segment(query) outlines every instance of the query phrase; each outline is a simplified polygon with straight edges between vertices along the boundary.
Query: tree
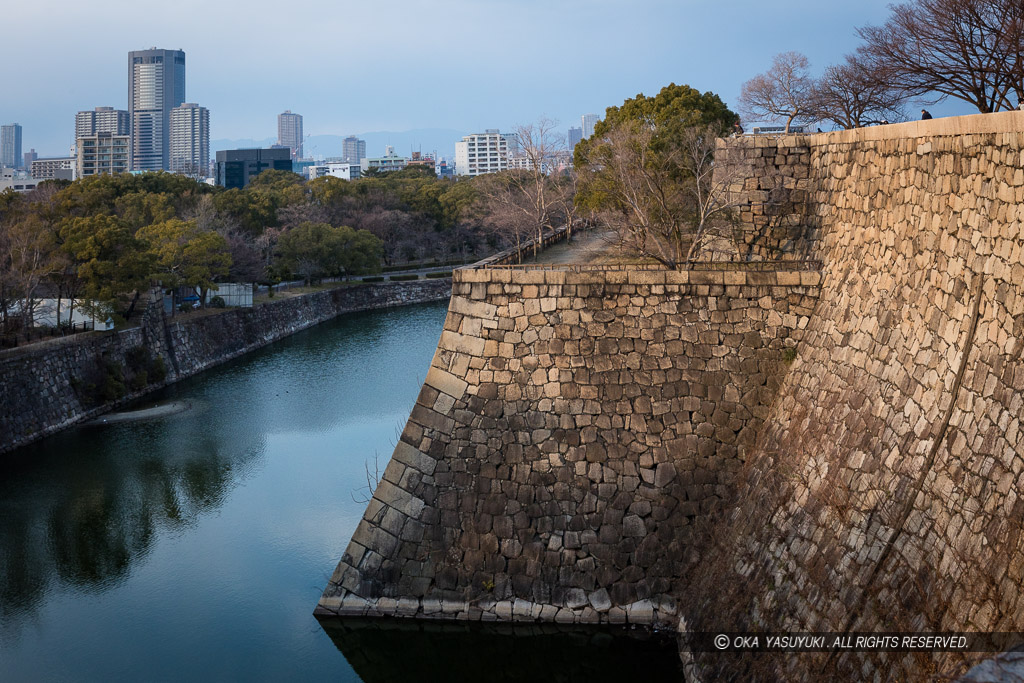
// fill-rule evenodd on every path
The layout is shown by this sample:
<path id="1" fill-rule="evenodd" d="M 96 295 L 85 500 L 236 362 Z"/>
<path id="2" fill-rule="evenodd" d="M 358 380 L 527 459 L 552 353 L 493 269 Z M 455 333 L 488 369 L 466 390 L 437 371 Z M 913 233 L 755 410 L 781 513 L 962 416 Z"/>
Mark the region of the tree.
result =
<path id="1" fill-rule="evenodd" d="M 380 271 L 381 241 L 365 230 L 354 230 L 347 226 L 334 227 L 325 223 L 304 223 L 281 235 L 277 243 L 279 263 L 289 271 L 302 276 L 307 283 L 320 278 L 345 274 L 356 274 Z"/>
<path id="2" fill-rule="evenodd" d="M 152 266 L 152 255 L 136 237 L 130 227 L 120 219 L 109 215 L 64 218 L 59 231 L 62 248 L 78 265 L 77 274 L 83 284 L 81 295 L 93 302 L 89 306 L 94 313 L 109 314 L 114 310 L 121 297 L 134 293 L 133 302 L 137 299 L 138 292 L 147 287 Z M 125 312 L 127 318 L 130 314 L 131 305 Z"/>
<path id="3" fill-rule="evenodd" d="M 740 97 L 740 103 L 746 113 L 751 116 L 785 120 L 785 132 L 788 133 L 793 122 L 808 115 L 813 108 L 814 84 L 808 73 L 809 63 L 805 56 L 796 52 L 787 52 L 774 56 L 771 68 L 767 72 L 760 74 L 743 84 Z"/>
<path id="4" fill-rule="evenodd" d="M 937 95 L 937 101 L 950 96 L 970 103 L 984 113 L 1014 108 L 1024 102 L 1024 4 L 1017 0 L 915 0 L 892 7 L 892 13 L 885 25 L 863 27 L 857 31 L 865 43 L 861 50 L 870 65 L 874 78 L 913 96 Z"/>
<path id="5" fill-rule="evenodd" d="M 653 259 L 669 268 L 680 269 L 692 263 L 722 238 L 716 228 L 729 222 L 731 210 L 739 200 L 728 191 L 733 179 L 728 172 L 715 177 L 714 146 L 723 129 L 713 126 L 692 126 L 676 134 L 674 138 L 658 140 L 658 130 L 640 122 L 622 123 L 605 135 L 605 142 L 590 151 L 583 180 L 587 185 L 591 203 L 616 234 L 620 247 L 641 257 Z"/>
<path id="6" fill-rule="evenodd" d="M 843 64 L 828 67 L 821 78 L 814 85 L 811 108 L 813 117 L 823 121 L 830 121 L 841 128 L 848 129 L 874 124 L 903 121 L 907 118 L 903 108 L 905 95 L 886 81 L 876 78 L 871 68 L 858 56 L 847 56 Z"/>
<path id="7" fill-rule="evenodd" d="M 550 175 L 555 168 L 568 158 L 562 137 L 555 133 L 557 122 L 543 118 L 535 124 L 517 126 L 515 132 L 518 167 L 501 173 L 501 180 L 480 185 L 480 191 L 484 195 L 489 211 L 497 218 L 491 224 L 507 237 L 512 236 L 517 247 L 521 244 L 524 231 L 534 238 L 534 254 L 538 250 L 545 232 L 554 228 L 558 216 L 556 195 Z"/>
<path id="8" fill-rule="evenodd" d="M 200 230 L 195 221 L 183 221 L 179 219 L 171 219 L 144 227 L 138 231 L 137 236 L 147 247 L 153 257 L 154 269 L 153 278 L 161 280 L 165 287 L 187 286 L 200 289 L 200 302 L 205 302 L 207 290 L 216 287 L 215 281 L 228 273 L 231 266 L 231 258 L 225 238 L 215 232 Z"/>

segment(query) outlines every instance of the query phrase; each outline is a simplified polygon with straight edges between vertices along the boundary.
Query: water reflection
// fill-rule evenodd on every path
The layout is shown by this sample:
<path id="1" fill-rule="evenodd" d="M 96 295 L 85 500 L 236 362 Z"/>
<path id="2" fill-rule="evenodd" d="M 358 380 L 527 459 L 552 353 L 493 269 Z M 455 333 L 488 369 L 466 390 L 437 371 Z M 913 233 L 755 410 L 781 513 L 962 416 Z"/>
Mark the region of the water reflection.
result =
<path id="1" fill-rule="evenodd" d="M 321 619 L 321 625 L 364 683 L 479 681 L 500 682 L 547 681 L 563 683 L 583 682 L 662 681 L 682 680 L 676 640 L 670 636 L 626 629 L 613 630 L 546 624 L 490 624 L 459 622 L 417 622 L 399 619 L 331 619 Z"/>
<path id="2" fill-rule="evenodd" d="M 359 442 L 332 445 L 331 436 L 379 432 L 383 415 L 400 427 L 418 388 L 417 372 L 397 367 L 409 363 L 425 369 L 435 346 L 446 306 L 438 304 L 349 316 L 297 335 L 167 389 L 135 407 L 176 400 L 188 401 L 189 410 L 151 420 L 82 426 L 6 455 L 0 465 L 0 643 L 10 640 L 51 597 L 63 589 L 96 595 L 124 583 L 161 537 L 175 537 L 198 525 L 203 517 L 222 510 L 235 487 L 264 467 L 269 439 L 278 447 L 275 456 L 296 467 L 310 468 L 309 475 L 323 469 L 300 444 L 313 444 L 314 457 L 330 460 L 344 446 L 372 459 Z M 351 462 L 352 481 L 330 481 L 344 500 L 362 481 L 363 461 Z M 298 507 L 301 515 L 301 500 L 280 501 L 282 510 Z M 309 520 L 298 518 L 280 521 L 301 529 Z M 221 549 L 188 548 L 198 556 Z M 273 481 L 259 484 L 273 491 Z"/>
<path id="3" fill-rule="evenodd" d="M 83 428 L 57 436 L 17 452 L 0 479 L 0 624 L 8 625 L 35 608 L 55 583 L 81 591 L 98 592 L 116 585 L 128 576 L 134 563 L 147 554 L 160 530 L 177 531 L 192 525 L 204 513 L 221 506 L 228 492 L 260 456 L 262 448 L 260 435 L 234 424 L 217 422 L 215 429 L 199 429 L 199 424 L 211 424 L 202 408 L 163 421 Z"/>

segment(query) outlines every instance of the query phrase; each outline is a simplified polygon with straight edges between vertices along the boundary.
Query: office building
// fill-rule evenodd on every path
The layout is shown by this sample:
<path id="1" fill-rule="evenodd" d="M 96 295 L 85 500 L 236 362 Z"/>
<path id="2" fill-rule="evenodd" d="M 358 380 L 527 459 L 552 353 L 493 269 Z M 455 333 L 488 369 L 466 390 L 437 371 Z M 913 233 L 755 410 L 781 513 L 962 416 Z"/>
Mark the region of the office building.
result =
<path id="1" fill-rule="evenodd" d="M 571 155 L 576 146 L 582 139 L 582 128 L 578 127 L 569 127 L 567 138 L 568 149 Z"/>
<path id="2" fill-rule="evenodd" d="M 130 169 L 129 163 L 130 157 L 131 137 L 127 135 L 118 135 L 108 132 L 102 132 L 77 138 L 76 175 L 80 178 L 93 175 L 127 173 Z"/>
<path id="3" fill-rule="evenodd" d="M 366 142 L 354 136 L 348 136 L 343 141 L 342 160 L 348 163 L 352 163 L 359 164 L 363 158 L 366 158 Z"/>
<path id="4" fill-rule="evenodd" d="M 483 133 L 466 136 L 459 142 L 455 143 L 455 173 L 462 176 L 474 176 L 486 173 L 503 171 L 509 168 L 510 134 L 502 134 L 496 129 L 488 129 Z"/>
<path id="5" fill-rule="evenodd" d="M 131 169 L 136 170 L 168 170 L 170 166 L 170 111 L 185 102 L 185 52 L 178 50 L 153 49 L 129 52 L 129 114 L 131 129 Z"/>
<path id="6" fill-rule="evenodd" d="M 297 159 L 302 157 L 303 129 L 303 120 L 301 115 L 293 113 L 288 109 L 283 113 L 278 115 L 278 137 L 277 144 L 290 149 L 292 159 Z"/>
<path id="7" fill-rule="evenodd" d="M 30 168 L 30 174 L 33 178 L 40 179 L 61 179 L 74 180 L 76 177 L 76 157 L 61 157 L 59 158 L 38 158 L 32 161 Z"/>
<path id="8" fill-rule="evenodd" d="M 23 153 L 23 168 L 27 169 L 31 169 L 31 163 L 39 157 L 33 147 L 30 151 Z"/>
<path id="9" fill-rule="evenodd" d="M 226 188 L 245 188 L 254 176 L 267 169 L 292 171 L 292 162 L 290 156 L 290 150 L 286 148 L 271 148 L 269 149 L 252 149 L 224 150 L 216 152 L 216 183 Z"/>
<path id="10" fill-rule="evenodd" d="M 20 168 L 23 160 L 22 155 L 22 127 L 17 123 L 0 125 L 0 167 L 15 168 Z"/>
<path id="11" fill-rule="evenodd" d="M 598 114 L 589 113 L 581 116 L 582 126 L 582 139 L 588 139 L 594 134 L 594 127 L 599 120 L 600 120 Z"/>
<path id="12" fill-rule="evenodd" d="M 75 139 L 99 133 L 110 133 L 114 135 L 130 135 L 130 118 L 127 110 L 118 110 L 111 107 L 97 107 L 91 111 L 80 111 L 76 114 L 75 123 Z"/>
<path id="13" fill-rule="evenodd" d="M 209 146 L 209 110 L 194 103 L 185 103 L 171 110 L 170 123 L 170 171 L 177 173 L 181 173 L 196 177 L 204 177 L 207 172 L 210 157 Z"/>

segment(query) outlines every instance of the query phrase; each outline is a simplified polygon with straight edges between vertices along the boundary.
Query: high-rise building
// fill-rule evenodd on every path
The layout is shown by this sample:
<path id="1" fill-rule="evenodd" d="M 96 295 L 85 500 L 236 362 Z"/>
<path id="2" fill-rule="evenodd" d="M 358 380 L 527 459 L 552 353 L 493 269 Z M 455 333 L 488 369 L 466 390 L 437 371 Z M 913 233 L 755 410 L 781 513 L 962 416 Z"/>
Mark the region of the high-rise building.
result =
<path id="1" fill-rule="evenodd" d="M 366 158 L 366 142 L 354 136 L 348 136 L 343 140 L 342 161 L 352 164 L 359 164 L 362 158 Z"/>
<path id="2" fill-rule="evenodd" d="M 582 127 L 582 137 L 586 139 L 590 138 L 594 132 L 594 127 L 600 119 L 597 114 L 589 113 L 581 115 Z"/>
<path id="3" fill-rule="evenodd" d="M 131 140 L 130 135 L 118 135 L 108 132 L 102 132 L 77 138 L 76 176 L 80 178 L 91 175 L 127 173 L 130 169 L 129 165 Z"/>
<path id="4" fill-rule="evenodd" d="M 570 155 L 582 138 L 582 128 L 576 127 L 570 127 L 568 130 L 567 140 L 568 148 Z"/>
<path id="5" fill-rule="evenodd" d="M 289 149 L 283 148 L 223 150 L 216 152 L 216 180 L 217 184 L 227 188 L 243 188 L 248 185 L 251 179 L 263 171 L 270 169 L 292 171 L 292 165 Z"/>
<path id="6" fill-rule="evenodd" d="M 182 50 L 151 49 L 129 52 L 129 111 L 131 130 L 131 166 L 133 170 L 168 170 L 170 166 L 170 111 L 185 101 L 185 54 Z"/>
<path id="7" fill-rule="evenodd" d="M 172 109 L 170 119 L 171 171 L 196 176 L 206 176 L 209 163 L 209 110 L 194 103 L 185 103 Z"/>
<path id="8" fill-rule="evenodd" d="M 277 144 L 283 147 L 288 147 L 291 151 L 292 160 L 302 158 L 303 128 L 303 120 L 301 115 L 293 113 L 288 109 L 283 113 L 278 115 L 278 137 Z"/>
<path id="9" fill-rule="evenodd" d="M 38 156 L 34 148 L 31 148 L 29 152 L 25 152 L 23 156 L 24 163 L 22 168 L 30 169 L 32 162 L 36 160 Z"/>
<path id="10" fill-rule="evenodd" d="M 117 110 L 110 106 L 97 107 L 91 111 L 80 111 L 76 114 L 75 125 L 75 139 L 99 133 L 110 133 L 116 135 L 130 135 L 130 118 L 127 110 Z"/>
<path id="11" fill-rule="evenodd" d="M 19 168 L 22 163 L 22 128 L 18 123 L 14 123 L 0 126 L 0 167 Z"/>
<path id="12" fill-rule="evenodd" d="M 509 166 L 510 140 L 510 134 L 502 134 L 496 129 L 487 129 L 484 133 L 471 135 L 463 137 L 462 141 L 455 143 L 455 158 L 456 174 L 474 176 L 486 173 L 507 170 Z"/>

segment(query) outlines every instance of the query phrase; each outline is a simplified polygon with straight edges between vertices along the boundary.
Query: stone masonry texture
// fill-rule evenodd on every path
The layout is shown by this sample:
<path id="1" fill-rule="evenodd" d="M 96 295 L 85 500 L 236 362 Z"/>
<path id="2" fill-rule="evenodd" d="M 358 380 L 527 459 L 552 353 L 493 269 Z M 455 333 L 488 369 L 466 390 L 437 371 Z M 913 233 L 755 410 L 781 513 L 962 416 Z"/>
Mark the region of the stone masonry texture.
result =
<path id="1" fill-rule="evenodd" d="M 651 623 L 674 615 L 679 565 L 691 520 L 728 495 L 735 472 L 749 453 L 786 369 L 786 350 L 798 344 L 818 294 L 818 272 L 537 271 L 481 269 L 456 271 L 448 317 L 423 388 L 379 485 L 320 603 L 319 613 L 412 615 L 430 618 L 536 620 L 571 622 Z"/>
<path id="2" fill-rule="evenodd" d="M 470 271 L 457 275 L 446 329 L 421 395 L 385 475 L 317 608 L 320 614 L 385 614 L 444 618 L 561 621 L 650 621 L 672 617 L 805 631 L 940 630 L 1024 631 L 1024 501 L 1020 496 L 1024 466 L 1024 239 L 1024 112 L 1003 112 L 815 135 L 736 139 L 720 142 L 719 161 L 745 199 L 746 259 L 817 259 L 822 263 L 820 291 L 816 273 L 745 273 L 742 284 L 702 273 Z M 847 654 L 829 664 L 857 679 L 910 678 L 959 662 L 926 656 Z M 719 602 L 679 580 L 687 538 L 706 516 L 712 525 L 699 554 L 706 589 L 742 585 L 739 602 Z M 814 680 L 823 663 L 789 656 L 785 678 Z M 778 362 L 788 344 L 797 349 L 791 367 Z"/>
<path id="3" fill-rule="evenodd" d="M 439 279 L 390 284 L 373 284 L 332 289 L 298 297 L 283 297 L 266 305 L 228 310 L 218 314 L 179 321 L 164 318 L 157 303 L 146 311 L 141 326 L 114 333 L 94 333 L 61 345 L 44 345 L 0 356 L 0 454 L 127 402 L 164 385 L 195 374 L 291 334 L 344 313 L 449 298 L 451 280 Z M 121 400 L 96 405 L 84 396 L 83 386 L 103 375 L 105 366 L 129 367 L 131 355 L 141 349 L 149 359 L 162 358 L 166 371 L 166 379 L 130 391 Z"/>

